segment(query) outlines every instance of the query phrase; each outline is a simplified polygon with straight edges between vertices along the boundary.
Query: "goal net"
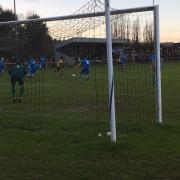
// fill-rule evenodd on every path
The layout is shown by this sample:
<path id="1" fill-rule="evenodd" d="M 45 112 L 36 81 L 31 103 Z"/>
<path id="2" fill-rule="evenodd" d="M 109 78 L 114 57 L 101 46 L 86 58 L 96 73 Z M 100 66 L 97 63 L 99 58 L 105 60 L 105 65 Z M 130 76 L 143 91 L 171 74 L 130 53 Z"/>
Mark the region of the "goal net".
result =
<path id="1" fill-rule="evenodd" d="M 65 16 L 40 19 L 34 14 L 26 20 L 0 23 L 0 53 L 5 65 L 4 71 L 0 76 L 0 109 L 1 113 L 0 122 L 2 127 L 15 127 L 29 129 L 39 129 L 45 126 L 49 129 L 69 128 L 69 130 L 83 127 L 87 132 L 91 131 L 104 133 L 110 131 L 109 126 L 108 77 L 107 67 L 106 24 L 104 9 L 105 4 L 98 0 L 92 0 L 73 14 L 69 16 Z M 155 7 L 145 7 L 125 10 L 111 9 L 112 48 L 114 69 L 115 99 L 116 120 L 118 132 L 130 130 L 138 130 L 147 127 L 155 122 L 157 113 L 156 92 L 156 46 L 154 13 Z M 16 86 L 12 81 L 12 75 L 10 72 L 18 62 L 26 69 L 26 74 L 24 78 L 24 93 L 21 98 L 22 84 L 16 77 Z"/>

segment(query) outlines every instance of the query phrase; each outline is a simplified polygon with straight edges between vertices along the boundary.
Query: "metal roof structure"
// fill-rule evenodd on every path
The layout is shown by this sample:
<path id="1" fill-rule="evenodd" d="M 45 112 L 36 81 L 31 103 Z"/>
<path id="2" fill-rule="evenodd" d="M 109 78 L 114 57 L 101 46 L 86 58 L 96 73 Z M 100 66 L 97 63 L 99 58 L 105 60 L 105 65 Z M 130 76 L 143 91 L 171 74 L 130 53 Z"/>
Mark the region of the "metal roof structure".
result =
<path id="1" fill-rule="evenodd" d="M 106 43 L 106 38 L 85 38 L 73 37 L 75 38 L 70 38 L 70 39 L 59 42 L 54 46 L 57 48 L 59 48 L 64 47 L 73 43 L 104 43 L 102 44 Z M 114 44 L 123 44 L 127 43 L 127 40 L 123 39 L 125 40 L 121 39 L 113 39 L 112 42 Z"/>

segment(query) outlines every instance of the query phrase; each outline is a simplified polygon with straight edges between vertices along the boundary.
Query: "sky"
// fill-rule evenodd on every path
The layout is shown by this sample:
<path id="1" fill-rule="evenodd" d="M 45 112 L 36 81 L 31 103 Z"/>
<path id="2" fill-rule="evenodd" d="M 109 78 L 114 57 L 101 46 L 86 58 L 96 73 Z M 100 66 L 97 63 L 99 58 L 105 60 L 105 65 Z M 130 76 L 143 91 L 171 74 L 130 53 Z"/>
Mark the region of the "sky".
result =
<path id="1" fill-rule="evenodd" d="M 49 17 L 56 16 L 67 15 L 71 14 L 77 10 L 90 0 L 16 0 L 17 13 L 26 15 L 29 12 L 34 12 L 38 14 L 42 17 Z M 161 38 L 161 42 L 180 42 L 180 0 L 155 0 L 155 4 L 158 4 L 160 7 L 160 26 Z M 153 0 L 111 0 L 111 7 L 118 9 L 121 9 L 137 7 L 148 6 L 153 4 Z M 13 9 L 13 4 L 14 0 L 0 0 L 0 5 L 4 8 Z"/>

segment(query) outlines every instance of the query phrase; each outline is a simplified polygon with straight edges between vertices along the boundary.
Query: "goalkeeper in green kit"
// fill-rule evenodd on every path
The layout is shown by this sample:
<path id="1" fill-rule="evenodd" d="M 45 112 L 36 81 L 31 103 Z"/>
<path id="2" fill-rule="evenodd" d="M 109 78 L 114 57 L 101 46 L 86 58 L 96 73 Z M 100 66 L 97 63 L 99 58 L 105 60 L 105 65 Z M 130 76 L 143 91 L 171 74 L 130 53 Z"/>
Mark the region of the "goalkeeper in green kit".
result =
<path id="1" fill-rule="evenodd" d="M 9 74 L 11 78 L 11 89 L 13 98 L 13 102 L 17 102 L 21 103 L 22 102 L 22 98 L 24 91 L 24 78 L 27 73 L 27 72 L 24 66 L 19 62 L 16 62 L 18 63 L 9 70 Z M 20 87 L 19 93 L 17 97 L 16 96 L 16 86 L 15 88 L 17 81 Z"/>

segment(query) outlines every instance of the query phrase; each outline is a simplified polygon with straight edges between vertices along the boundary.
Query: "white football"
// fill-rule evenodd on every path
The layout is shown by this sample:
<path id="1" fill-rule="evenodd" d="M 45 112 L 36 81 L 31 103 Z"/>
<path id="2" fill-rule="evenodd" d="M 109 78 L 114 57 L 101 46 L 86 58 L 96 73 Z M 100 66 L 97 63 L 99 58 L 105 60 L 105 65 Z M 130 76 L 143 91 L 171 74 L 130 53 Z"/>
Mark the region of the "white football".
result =
<path id="1" fill-rule="evenodd" d="M 111 132 L 107 132 L 107 136 L 111 136 Z"/>
<path id="2" fill-rule="evenodd" d="M 72 74 L 72 77 L 75 78 L 76 76 L 76 74 Z"/>
<path id="3" fill-rule="evenodd" d="M 100 133 L 98 133 L 98 137 L 101 137 L 103 135 Z"/>

